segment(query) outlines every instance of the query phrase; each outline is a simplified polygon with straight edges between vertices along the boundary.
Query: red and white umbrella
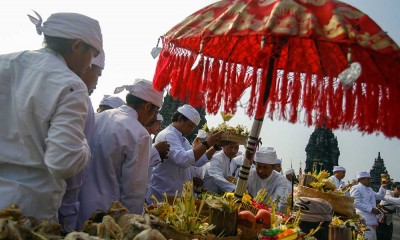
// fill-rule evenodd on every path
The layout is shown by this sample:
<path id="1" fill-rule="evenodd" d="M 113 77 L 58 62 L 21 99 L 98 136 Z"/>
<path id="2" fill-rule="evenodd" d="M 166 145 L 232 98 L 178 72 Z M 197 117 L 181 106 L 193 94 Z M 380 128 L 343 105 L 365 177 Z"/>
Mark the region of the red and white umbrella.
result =
<path id="1" fill-rule="evenodd" d="M 308 125 L 318 125 L 323 124 L 332 129 L 356 129 L 366 133 L 381 132 L 388 137 L 400 137 L 400 70 L 400 51 L 398 45 L 368 16 L 352 6 L 336 0 L 222 0 L 206 7 L 192 14 L 167 32 L 162 38 L 163 44 L 153 81 L 155 88 L 161 90 L 169 85 L 172 96 L 195 106 L 204 106 L 210 114 L 214 114 L 221 110 L 231 113 L 235 113 L 238 101 L 247 88 L 251 94 L 247 109 L 248 115 L 255 117 L 246 153 L 245 168 L 249 166 L 264 116 L 291 122 L 304 122 Z M 247 176 L 243 175 L 237 186 L 243 185 Z M 299 118 L 301 110 L 304 114 L 304 119 Z"/>

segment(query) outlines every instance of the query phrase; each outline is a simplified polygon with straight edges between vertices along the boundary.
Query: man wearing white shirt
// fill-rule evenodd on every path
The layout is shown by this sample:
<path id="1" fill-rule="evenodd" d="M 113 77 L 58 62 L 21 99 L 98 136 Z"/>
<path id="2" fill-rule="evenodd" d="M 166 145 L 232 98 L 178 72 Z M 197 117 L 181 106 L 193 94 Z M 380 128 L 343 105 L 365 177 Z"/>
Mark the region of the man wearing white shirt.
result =
<path id="1" fill-rule="evenodd" d="M 341 189 L 345 186 L 345 182 L 341 180 L 345 177 L 346 171 L 346 169 L 344 167 L 340 166 L 334 166 L 333 171 L 333 175 L 328 178 L 336 185 L 336 189 Z"/>
<path id="2" fill-rule="evenodd" d="M 162 163 L 163 159 L 165 159 L 168 153 L 169 149 L 169 144 L 165 141 L 161 142 L 156 143 L 158 144 L 152 144 L 150 158 L 149 166 L 148 181 L 148 187 L 146 188 L 149 188 L 150 181 L 153 170 L 154 167 Z M 155 136 L 160 132 L 163 119 L 162 115 L 159 112 L 157 115 L 157 119 L 153 121 L 150 122 L 146 127 L 146 128 L 150 135 L 155 135 Z"/>
<path id="3" fill-rule="evenodd" d="M 125 105 L 125 102 L 120 98 L 116 96 L 106 95 L 104 95 L 102 100 L 100 102 L 99 106 L 97 110 L 97 113 L 99 113 L 106 110 L 117 108 L 123 105 Z"/>
<path id="4" fill-rule="evenodd" d="M 207 163 L 216 151 L 214 145 L 220 142 L 220 138 L 223 132 L 221 131 L 216 131 L 209 134 L 204 142 L 193 148 L 185 136 L 188 136 L 200 122 L 200 116 L 196 109 L 189 105 L 185 104 L 177 109 L 172 118 L 172 123 L 158 134 L 155 142 L 167 141 L 170 146 L 170 150 L 168 154 L 168 158 L 161 164 L 154 168 L 148 193 L 146 195 L 146 201 L 149 203 L 154 202 L 151 198 L 153 194 L 157 199 L 162 200 L 164 191 L 169 196 L 174 196 L 176 192 L 181 195 L 183 184 L 188 181 L 192 181 L 193 177 L 192 172 L 193 166 L 200 167 Z"/>
<path id="5" fill-rule="evenodd" d="M 380 202 L 380 206 L 381 210 L 385 212 L 385 214 L 382 213 L 378 218 L 380 220 L 378 225 L 377 232 L 377 238 L 380 240 L 391 240 L 393 233 L 393 214 L 400 216 L 400 182 L 395 182 L 392 186 L 392 191 L 387 190 L 384 199 Z"/>
<path id="6" fill-rule="evenodd" d="M 286 178 L 287 182 L 287 195 L 291 195 L 292 193 L 293 183 L 294 173 L 294 169 L 290 168 L 284 171 L 284 174 Z"/>
<path id="7" fill-rule="evenodd" d="M 125 89 L 129 91 L 126 98 L 127 104 L 115 109 L 104 111 L 96 115 L 95 129 L 93 139 L 90 143 L 91 153 L 92 153 L 90 166 L 85 174 L 84 182 L 79 196 L 80 204 L 80 210 L 78 220 L 79 228 L 88 219 L 95 210 L 101 210 L 106 211 L 110 206 L 113 200 L 120 201 L 131 213 L 142 214 L 147 185 L 151 148 L 151 138 L 145 127 L 149 122 L 156 119 L 156 115 L 161 107 L 163 100 L 163 93 L 155 90 L 150 81 L 142 79 L 136 79 L 134 85 L 127 85 L 117 88 L 116 93 Z"/>
<path id="8" fill-rule="evenodd" d="M 239 149 L 239 144 L 232 142 L 225 142 L 222 147 L 222 151 L 214 155 L 210 162 L 210 166 L 207 168 L 204 179 L 204 187 L 208 190 L 212 192 L 219 193 L 231 192 L 235 189 L 236 185 L 228 180 L 229 177 L 233 178 L 230 171 L 231 160 L 235 157 Z"/>
<path id="9" fill-rule="evenodd" d="M 79 200 L 78 198 L 82 183 L 84 175 L 84 169 L 71 178 L 66 179 L 67 186 L 66 187 L 66 191 L 63 197 L 62 204 L 58 211 L 59 215 L 59 223 L 60 223 L 62 232 L 65 234 L 76 230 L 77 221 L 79 209 Z M 105 66 L 105 58 L 104 51 L 101 51 L 97 57 L 92 59 L 91 68 L 81 77 L 83 81 L 87 87 L 89 95 L 90 96 L 96 88 L 97 83 L 100 76 L 101 76 Z M 88 116 L 85 123 L 84 133 L 86 138 L 88 142 L 91 142 L 93 136 L 95 125 L 95 115 L 91 100 L 89 97 L 88 106 Z"/>
<path id="10" fill-rule="evenodd" d="M 271 147 L 262 147 L 256 152 L 254 160 L 256 164 L 256 167 L 250 170 L 249 177 L 247 183 L 247 188 L 251 196 L 255 197 L 258 191 L 262 188 L 266 189 L 267 193 L 267 198 L 272 195 L 272 201 L 279 199 L 278 207 L 278 211 L 283 212 L 285 209 L 286 201 L 287 185 L 287 181 L 285 177 L 273 169 L 275 165 L 275 160 L 277 159 L 277 155 L 275 149 Z"/>
<path id="11" fill-rule="evenodd" d="M 371 180 L 370 173 L 361 171 L 357 173 L 358 184 L 354 186 L 350 189 L 350 193 L 351 197 L 354 197 L 354 206 L 356 209 L 356 213 L 360 215 L 366 222 L 366 226 L 369 231 L 365 231 L 365 240 L 377 240 L 376 229 L 378 225 L 377 216 L 380 212 L 376 206 L 376 201 L 384 198 L 385 193 L 386 189 L 381 186 L 378 193 L 374 192 L 370 187 Z"/>
<path id="12" fill-rule="evenodd" d="M 274 170 L 282 174 L 282 160 L 280 159 L 276 159 L 275 162 L 274 166 Z"/>
<path id="13" fill-rule="evenodd" d="M 28 51 L 0 55 L 0 144 L 1 148 L 0 159 L 0 210 L 11 204 L 18 204 L 24 216 L 31 216 L 39 220 L 47 220 L 58 221 L 58 212 L 66 187 L 65 179 L 73 176 L 82 170 L 89 163 L 90 151 L 83 131 L 88 112 L 88 90 L 80 77 L 89 69 L 92 60 L 102 49 L 102 36 L 100 26 L 97 20 L 75 13 L 54 13 L 43 23 L 41 17 L 37 14 L 39 19 L 30 16 L 32 22 L 35 22 L 37 32 L 44 35 L 46 47 L 40 50 Z"/>

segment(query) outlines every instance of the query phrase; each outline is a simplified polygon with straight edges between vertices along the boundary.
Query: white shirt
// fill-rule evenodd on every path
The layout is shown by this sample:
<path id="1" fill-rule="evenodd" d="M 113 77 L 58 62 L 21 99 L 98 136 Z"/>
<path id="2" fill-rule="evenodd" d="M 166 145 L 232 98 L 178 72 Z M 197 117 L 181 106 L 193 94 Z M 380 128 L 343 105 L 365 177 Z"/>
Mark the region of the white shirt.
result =
<path id="1" fill-rule="evenodd" d="M 180 197 L 184 182 L 192 181 L 192 166 L 200 167 L 207 163 L 208 161 L 206 154 L 196 161 L 194 156 L 193 149 L 187 139 L 183 136 L 181 132 L 171 125 L 169 125 L 157 135 L 155 142 L 167 141 L 170 146 L 170 150 L 167 157 L 162 164 L 160 164 L 153 169 L 153 174 L 151 180 L 151 184 L 148 192 L 146 195 L 147 202 L 153 202 L 150 198 L 153 193 L 157 199 L 161 200 L 164 192 L 169 196 L 174 196 L 177 190 Z"/>
<path id="2" fill-rule="evenodd" d="M 381 206 L 382 204 L 386 208 L 390 210 L 395 211 L 396 214 L 400 216 L 400 198 L 396 197 L 394 197 L 393 191 L 391 191 L 387 190 L 383 200 L 380 203 Z M 392 223 L 393 214 L 388 214 L 386 218 L 386 224 L 389 225 Z"/>
<path id="3" fill-rule="evenodd" d="M 291 195 L 292 193 L 292 181 L 290 181 L 287 179 L 286 178 L 287 186 L 287 195 Z"/>
<path id="4" fill-rule="evenodd" d="M 337 177 L 333 175 L 328 178 L 328 179 L 332 181 L 334 184 L 335 182 L 336 188 L 337 189 L 341 189 L 345 186 L 345 182 L 336 178 Z"/>
<path id="5" fill-rule="evenodd" d="M 76 230 L 77 221 L 79 209 L 79 202 L 78 198 L 84 176 L 85 170 L 83 170 L 74 176 L 65 180 L 67 185 L 65 193 L 63 197 L 62 203 L 58 211 L 59 215 L 59 222 L 61 226 L 63 231 L 68 233 Z M 84 133 L 89 143 L 92 138 L 94 133 L 95 123 L 95 115 L 92 103 L 89 98 L 88 107 L 88 116 L 86 122 L 85 121 Z"/>
<path id="6" fill-rule="evenodd" d="M 151 146 L 151 142 L 150 135 L 138 120 L 138 116 L 136 111 L 127 105 L 124 105 L 118 108 L 109 110 L 96 114 L 95 132 L 91 143 L 92 157 L 90 166 L 87 170 L 79 198 L 80 202 L 80 209 L 78 222 L 78 226 L 82 226 L 83 222 L 88 219 L 95 210 L 108 210 L 113 200 L 119 200 L 131 213 L 142 214 L 147 183 Z"/>
<path id="7" fill-rule="evenodd" d="M 204 188 L 210 191 L 218 193 L 233 192 L 231 191 L 235 190 L 236 185 L 226 180 L 227 176 L 232 176 L 230 172 L 230 167 L 231 161 L 226 154 L 222 151 L 214 155 L 210 161 L 210 165 L 207 169 L 205 173 L 204 180 Z"/>
<path id="8" fill-rule="evenodd" d="M 48 49 L 20 52 L 0 56 L 0 144 L 1 148 L 0 157 L 0 209 L 4 208 L 13 203 L 19 205 L 25 216 L 33 216 L 39 220 L 46 219 L 57 220 L 57 212 L 65 191 L 65 180 L 83 169 L 88 162 L 90 153 L 83 131 L 88 111 L 88 94 L 86 86 L 80 78 L 68 68 L 62 56 Z"/>
<path id="9" fill-rule="evenodd" d="M 251 196 L 255 197 L 258 191 L 262 188 L 266 189 L 267 193 L 267 198 L 272 195 L 272 201 L 275 201 L 279 196 L 280 198 L 278 206 L 280 212 L 284 210 L 286 203 L 287 183 L 287 179 L 277 171 L 273 170 L 271 174 L 268 178 L 264 179 L 260 179 L 257 173 L 255 168 L 250 169 L 249 177 L 247 183 L 247 188 Z"/>
<path id="10" fill-rule="evenodd" d="M 239 176 L 241 167 L 243 164 L 244 158 L 243 160 L 243 155 L 240 155 L 232 159 L 230 164 L 230 168 L 229 168 L 231 176 L 232 176 L 237 179 Z"/>
<path id="11" fill-rule="evenodd" d="M 376 208 L 376 200 L 383 200 L 385 193 L 385 189 L 381 187 L 378 193 L 374 192 L 370 187 L 367 187 L 360 183 L 350 188 L 350 193 L 351 197 L 354 197 L 354 206 L 356 209 L 356 213 L 363 217 L 366 221 L 366 225 L 377 225 L 378 223 L 376 215 L 372 212 L 371 214 L 372 208 Z"/>

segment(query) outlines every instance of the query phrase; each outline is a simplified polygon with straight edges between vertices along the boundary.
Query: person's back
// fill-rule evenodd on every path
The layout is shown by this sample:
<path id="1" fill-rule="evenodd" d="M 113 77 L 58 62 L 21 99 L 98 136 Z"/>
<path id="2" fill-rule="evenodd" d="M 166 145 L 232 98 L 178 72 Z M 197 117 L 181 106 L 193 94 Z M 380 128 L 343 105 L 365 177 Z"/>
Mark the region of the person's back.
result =
<path id="1" fill-rule="evenodd" d="M 86 71 L 90 63 L 85 60 L 93 55 L 93 51 L 89 45 L 87 55 L 81 55 L 86 59 L 78 60 L 73 58 L 84 53 L 82 40 L 67 40 L 76 49 L 63 55 L 47 48 L 35 51 L 27 51 L 8 54 L 0 56 L 0 106 L 2 110 L 0 114 L 1 127 L 0 144 L 2 148 L 0 155 L 0 209 L 12 204 L 16 204 L 21 208 L 23 215 L 32 216 L 38 219 L 49 219 L 57 221 L 57 211 L 65 190 L 65 179 L 73 175 L 84 167 L 88 160 L 89 150 L 83 132 L 83 128 L 87 113 L 88 96 L 86 87 L 77 74 Z M 53 20 L 60 20 L 58 16 L 64 16 L 69 14 L 56 14 Z M 50 30 L 51 26 L 41 27 L 44 31 Z M 102 39 L 95 39 L 99 47 Z M 60 34 L 69 30 L 65 28 Z M 72 67 L 67 63 L 75 63 Z M 51 43 L 50 39 L 47 44 Z"/>
<path id="2" fill-rule="evenodd" d="M 56 117 L 65 124 L 83 125 L 85 121 L 75 118 L 73 122 L 68 123 L 69 114 L 62 111 L 67 110 L 59 103 L 63 100 L 74 106 L 75 111 L 82 113 L 81 118 L 85 118 L 87 110 L 87 91 L 85 86 L 78 76 L 71 72 L 62 60 L 47 50 L 21 52 L 19 55 L 13 54 L 0 56 L 0 103 L 2 111 L 0 115 L 2 136 L 0 140 L 0 145 L 7 150 L 0 153 L 0 174 L 2 180 L 11 186 L 0 190 L 2 197 L 0 208 L 10 203 L 32 201 L 22 195 L 14 200 L 14 194 L 7 195 L 6 191 L 12 193 L 15 189 L 28 187 L 33 189 L 37 187 L 35 195 L 39 195 L 43 189 L 54 188 L 53 196 L 47 196 L 61 199 L 63 193 L 62 189 L 63 181 L 54 181 L 51 175 L 55 175 L 58 179 L 63 179 L 73 175 L 78 170 L 82 168 L 85 161 L 79 161 L 87 157 L 87 151 L 83 151 L 62 168 L 43 162 L 46 153 L 48 158 L 64 160 L 55 155 L 60 154 L 58 146 L 64 139 L 51 139 L 61 133 L 57 128 L 63 126 L 53 125 L 50 131 L 50 125 Z M 79 131 L 79 126 L 75 131 L 71 128 L 72 132 L 67 133 L 69 140 L 79 143 L 84 139 L 83 133 Z M 38 215 L 35 213 L 36 207 L 29 209 L 22 209 L 26 215 L 34 215 L 45 218 L 51 217 L 44 211 Z M 59 207 L 48 205 L 49 210 Z M 20 173 L 14 177 L 14 170 Z M 71 148 L 70 151 L 80 150 Z M 85 98 L 85 102 L 79 102 Z M 47 148 L 50 144 L 53 148 Z M 65 153 L 65 158 L 69 155 Z"/>
<path id="3" fill-rule="evenodd" d="M 126 100 L 127 104 L 115 109 L 104 111 L 96 115 L 95 128 L 93 139 L 90 144 L 92 154 L 90 166 L 88 167 L 79 197 L 80 203 L 80 210 L 78 218 L 78 230 L 96 209 L 106 211 L 110 206 L 113 200 L 120 201 L 131 213 L 140 214 L 143 212 L 143 205 L 145 197 L 147 185 L 151 146 L 151 139 L 149 134 L 145 127 L 151 121 L 156 119 L 155 117 L 162 105 L 163 93 L 155 90 L 150 81 L 142 79 L 136 79 L 134 85 L 127 85 L 117 88 L 121 91 L 125 89 L 129 91 Z"/>

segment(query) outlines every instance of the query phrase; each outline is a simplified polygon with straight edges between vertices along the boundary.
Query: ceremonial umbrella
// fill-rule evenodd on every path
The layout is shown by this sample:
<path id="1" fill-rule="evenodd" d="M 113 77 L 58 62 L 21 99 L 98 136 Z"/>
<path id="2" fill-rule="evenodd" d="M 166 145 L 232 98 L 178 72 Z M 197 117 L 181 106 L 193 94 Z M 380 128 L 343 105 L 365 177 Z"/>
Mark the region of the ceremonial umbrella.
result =
<path id="1" fill-rule="evenodd" d="M 247 115 L 255 117 L 248 142 L 244 161 L 235 193 L 238 198 L 242 196 L 264 117 L 287 120 L 291 122 L 303 122 L 307 125 L 324 125 L 332 129 L 355 129 L 367 133 L 380 132 L 389 137 L 400 137 L 400 110 L 400 51 L 398 45 L 368 16 L 350 5 L 334 0 L 222 0 L 193 13 L 162 36 L 162 49 L 157 65 L 153 82 L 155 88 L 160 90 L 169 85 L 171 95 L 194 106 L 204 106 L 210 114 L 215 114 L 221 109 L 229 113 L 235 113 L 238 101 L 242 96 L 245 90 L 249 89 L 250 96 L 247 108 Z"/>

